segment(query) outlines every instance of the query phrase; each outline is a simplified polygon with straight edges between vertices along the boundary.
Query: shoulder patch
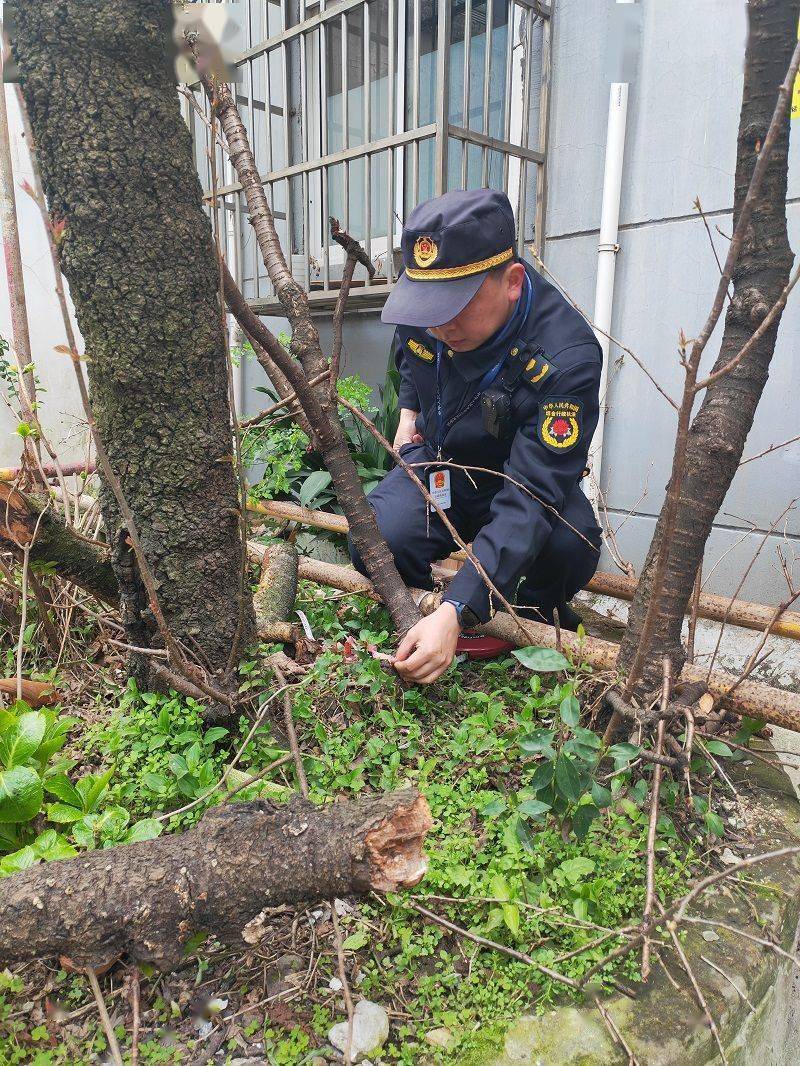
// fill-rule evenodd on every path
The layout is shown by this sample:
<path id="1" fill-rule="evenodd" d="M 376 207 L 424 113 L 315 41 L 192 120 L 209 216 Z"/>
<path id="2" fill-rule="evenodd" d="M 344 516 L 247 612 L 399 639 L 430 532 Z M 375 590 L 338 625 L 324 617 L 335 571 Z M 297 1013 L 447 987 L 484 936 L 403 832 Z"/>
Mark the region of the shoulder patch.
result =
<path id="1" fill-rule="evenodd" d="M 582 429 L 582 413 L 583 405 L 581 401 L 572 397 L 549 397 L 540 403 L 537 432 L 540 441 L 548 449 L 555 452 L 565 452 L 572 449 L 580 440 Z"/>
<path id="2" fill-rule="evenodd" d="M 433 362 L 435 354 L 419 342 L 413 338 L 409 338 L 406 342 L 406 346 L 410 352 L 427 363 Z"/>
<path id="3" fill-rule="evenodd" d="M 524 369 L 522 376 L 529 385 L 540 386 L 545 379 L 551 373 L 552 367 L 550 360 L 546 358 L 542 352 L 540 352 L 531 356 Z"/>

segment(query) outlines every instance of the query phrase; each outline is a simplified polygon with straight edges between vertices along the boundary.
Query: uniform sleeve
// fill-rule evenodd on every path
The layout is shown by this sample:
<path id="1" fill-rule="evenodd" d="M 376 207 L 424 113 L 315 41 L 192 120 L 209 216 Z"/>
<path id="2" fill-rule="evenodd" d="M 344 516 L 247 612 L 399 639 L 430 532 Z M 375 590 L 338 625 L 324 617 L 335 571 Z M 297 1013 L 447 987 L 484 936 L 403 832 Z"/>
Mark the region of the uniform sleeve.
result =
<path id="1" fill-rule="evenodd" d="M 392 350 L 392 356 L 396 367 L 400 375 L 400 384 L 398 394 L 399 407 L 418 412 L 420 411 L 420 401 L 409 363 L 409 359 L 402 342 L 397 331 L 395 331 Z"/>
<path id="2" fill-rule="evenodd" d="M 579 480 L 586 464 L 590 442 L 598 421 L 601 361 L 599 350 L 591 345 L 582 345 L 563 353 L 559 370 L 547 384 L 527 421 L 516 431 L 504 473 L 528 488 L 536 499 L 506 479 L 492 500 L 489 519 L 473 541 L 474 553 L 494 583 L 507 598 L 512 598 L 519 580 L 543 548 L 568 496 Z M 484 622 L 490 614 L 489 592 L 473 564 L 467 562 L 449 585 L 446 600 L 463 602 Z"/>

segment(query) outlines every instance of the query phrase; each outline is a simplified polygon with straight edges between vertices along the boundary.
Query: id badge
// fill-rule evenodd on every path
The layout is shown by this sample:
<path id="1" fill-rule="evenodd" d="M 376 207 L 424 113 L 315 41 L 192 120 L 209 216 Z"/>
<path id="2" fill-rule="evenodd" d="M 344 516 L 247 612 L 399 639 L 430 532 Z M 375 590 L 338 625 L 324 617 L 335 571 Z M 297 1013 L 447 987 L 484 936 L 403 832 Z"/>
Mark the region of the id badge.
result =
<path id="1" fill-rule="evenodd" d="M 431 496 L 438 506 L 444 510 L 450 509 L 452 503 L 451 494 L 451 487 L 450 470 L 446 468 L 435 470 L 430 472 L 428 477 L 429 483 L 429 491 Z"/>

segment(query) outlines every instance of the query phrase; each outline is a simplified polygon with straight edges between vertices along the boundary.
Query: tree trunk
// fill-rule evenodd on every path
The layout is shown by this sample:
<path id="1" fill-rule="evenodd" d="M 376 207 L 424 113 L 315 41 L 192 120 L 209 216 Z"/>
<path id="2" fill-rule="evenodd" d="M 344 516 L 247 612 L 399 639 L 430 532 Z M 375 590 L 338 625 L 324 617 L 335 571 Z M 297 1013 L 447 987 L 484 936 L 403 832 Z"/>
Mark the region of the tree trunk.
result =
<path id="1" fill-rule="evenodd" d="M 690 429 L 685 471 L 655 627 L 642 674 L 641 687 L 649 690 L 660 683 L 664 655 L 670 656 L 677 674 L 686 656 L 681 641 L 681 627 L 709 534 L 736 472 L 767 378 L 781 315 L 733 370 L 710 385 Z M 733 277 L 733 297 L 727 311 L 721 349 L 713 371 L 723 368 L 742 348 L 780 296 L 788 280 L 792 257 L 787 235 L 786 200 L 789 124 L 788 115 L 775 144 Z M 787 70 L 797 38 L 798 4 L 779 0 L 749 0 L 750 31 L 747 44 L 735 179 L 733 224 L 735 228 L 759 152 L 775 109 L 777 91 Z M 663 541 L 664 514 L 662 510 L 629 613 L 629 624 L 621 645 L 619 667 L 628 669 L 636 652 L 651 591 L 654 563 Z"/>
<path id="2" fill-rule="evenodd" d="M 159 601 L 172 635 L 187 648 L 200 651 L 215 675 L 225 670 L 235 645 L 243 648 L 254 636 L 253 610 L 246 584 L 240 598 L 243 547 L 234 464 L 224 336 L 216 258 L 193 161 L 190 136 L 180 114 L 174 79 L 171 6 L 163 0 L 28 0 L 13 5 L 13 47 L 35 138 L 52 220 L 66 223 L 58 248 L 85 342 L 93 410 L 99 434 L 135 518 L 145 555 L 154 572 Z M 106 490 L 101 500 L 130 643 L 141 646 L 159 643 L 155 625 L 112 494 Z M 146 685 L 147 659 L 139 656 L 131 667 Z"/>
<path id="3" fill-rule="evenodd" d="M 247 336 L 256 340 L 255 353 L 266 352 L 269 360 L 264 368 L 269 375 L 271 365 L 277 365 L 296 392 L 304 413 L 313 429 L 315 443 L 331 476 L 337 499 L 349 521 L 351 535 L 369 575 L 378 588 L 399 634 L 406 632 L 420 617 L 400 576 L 388 547 L 380 534 L 373 510 L 368 503 L 340 421 L 330 385 L 326 380 L 315 394 L 308 381 L 327 369 L 318 334 L 311 317 L 307 296 L 288 269 L 244 125 L 229 87 L 202 76 L 203 84 L 217 111 L 230 156 L 246 198 L 250 219 L 270 278 L 292 329 L 291 350 L 294 360 L 285 352 L 232 286 L 226 286 L 227 301 Z"/>
<path id="4" fill-rule="evenodd" d="M 211 809 L 197 826 L 187 832 L 95 852 L 73 859 L 43 864 L 0 881 L 0 964 L 64 954 L 77 966 L 99 968 L 124 954 L 166 968 L 181 961 L 183 944 L 196 932 L 210 931 L 223 940 L 241 945 L 259 941 L 268 907 L 374 891 L 393 891 L 418 883 L 427 868 L 421 845 L 432 823 L 426 801 L 413 789 L 378 797 L 371 796 L 318 808 L 299 798 L 282 807 L 262 801 L 230 804 Z"/>

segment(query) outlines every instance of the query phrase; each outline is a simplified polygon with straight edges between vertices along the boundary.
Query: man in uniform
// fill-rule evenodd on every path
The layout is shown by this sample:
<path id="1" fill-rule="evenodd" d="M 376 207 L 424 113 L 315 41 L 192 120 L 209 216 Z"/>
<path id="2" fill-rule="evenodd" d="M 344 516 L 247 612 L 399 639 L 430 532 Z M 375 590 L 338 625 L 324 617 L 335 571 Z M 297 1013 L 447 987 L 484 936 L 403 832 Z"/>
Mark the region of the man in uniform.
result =
<path id="1" fill-rule="evenodd" d="M 404 270 L 383 308 L 382 321 L 396 325 L 393 353 L 400 375 L 400 421 L 394 445 L 416 471 L 502 594 L 530 618 L 551 623 L 556 609 L 562 626 L 575 630 L 579 619 L 567 602 L 589 581 L 597 566 L 602 533 L 580 484 L 598 417 L 602 352 L 589 325 L 552 285 L 515 255 L 515 224 L 509 200 L 504 193 L 483 189 L 451 192 L 417 206 L 404 226 L 401 243 Z M 431 563 L 454 550 L 452 537 L 402 468 L 394 468 L 368 498 L 405 583 L 418 588 L 432 588 Z M 398 646 L 394 667 L 410 681 L 433 683 L 451 664 L 461 632 L 489 619 L 492 608 L 489 589 L 470 561 L 451 580 L 440 608 L 414 625 Z M 354 565 L 363 567 L 351 543 Z"/>

